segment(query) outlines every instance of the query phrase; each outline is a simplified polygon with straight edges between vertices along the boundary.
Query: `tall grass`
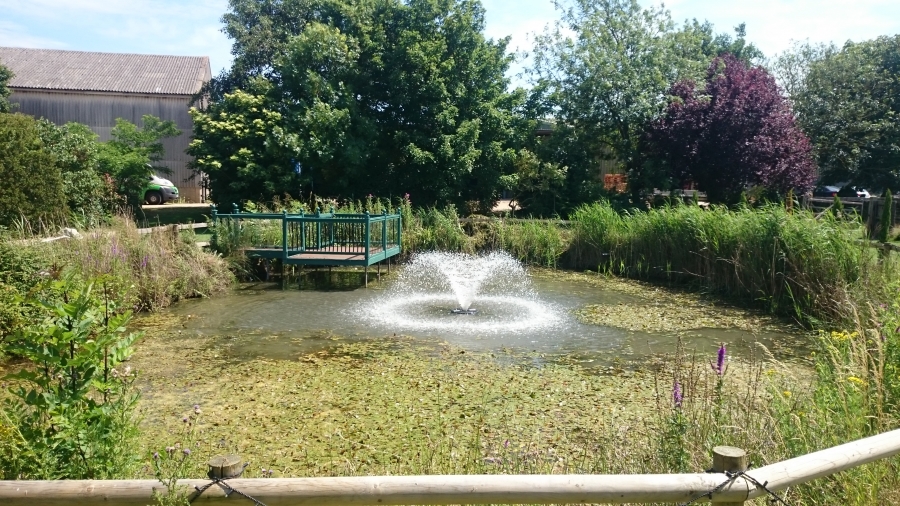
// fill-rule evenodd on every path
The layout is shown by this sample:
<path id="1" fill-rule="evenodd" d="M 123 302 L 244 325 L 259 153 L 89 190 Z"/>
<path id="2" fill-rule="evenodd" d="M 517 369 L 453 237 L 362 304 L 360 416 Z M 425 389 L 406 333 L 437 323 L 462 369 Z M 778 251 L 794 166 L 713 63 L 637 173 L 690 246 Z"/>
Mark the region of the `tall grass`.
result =
<path id="1" fill-rule="evenodd" d="M 715 357 L 687 357 L 678 353 L 657 377 L 658 421 L 660 429 L 646 451 L 634 451 L 633 457 L 650 463 L 655 472 L 675 472 L 696 471 L 709 465 L 711 447 L 724 444 L 739 447 L 747 451 L 755 468 L 806 454 L 897 428 L 900 418 L 900 330 L 897 302 L 890 308 L 878 309 L 868 321 L 859 320 L 857 330 L 822 332 L 818 335 L 813 372 L 804 376 L 805 368 L 776 362 L 763 347 L 756 359 L 746 363 L 735 363 L 721 374 L 707 361 Z M 898 504 L 900 500 L 900 458 L 894 457 L 869 464 L 793 488 L 783 493 L 790 505 L 857 505 Z M 677 381 L 682 394 L 680 402 L 672 390 Z"/>
<path id="2" fill-rule="evenodd" d="M 620 275 L 646 280 L 689 283 L 705 290 L 747 299 L 775 313 L 792 314 L 803 319 L 846 320 L 854 315 L 853 289 L 883 285 L 884 278 L 894 272 L 895 262 L 885 266 L 875 250 L 860 243 L 859 222 L 836 219 L 826 214 L 818 220 L 812 213 L 800 210 L 789 211 L 776 203 L 756 209 L 745 207 L 735 210 L 719 207 L 703 210 L 698 207 L 678 205 L 621 215 L 604 202 L 579 208 L 574 214 L 574 236 L 570 260 L 578 268 L 594 268 Z"/>
<path id="3" fill-rule="evenodd" d="M 46 261 L 56 269 L 73 268 L 87 278 L 105 277 L 116 283 L 123 298 L 121 302 L 136 310 L 154 310 L 168 306 L 181 299 L 206 296 L 221 292 L 230 287 L 234 279 L 222 257 L 204 252 L 195 245 L 195 240 L 191 232 L 180 232 L 174 228 L 155 231 L 149 234 L 140 234 L 131 218 L 120 217 L 113 220 L 112 226 L 87 231 L 82 237 L 33 246 L 46 249 Z"/>

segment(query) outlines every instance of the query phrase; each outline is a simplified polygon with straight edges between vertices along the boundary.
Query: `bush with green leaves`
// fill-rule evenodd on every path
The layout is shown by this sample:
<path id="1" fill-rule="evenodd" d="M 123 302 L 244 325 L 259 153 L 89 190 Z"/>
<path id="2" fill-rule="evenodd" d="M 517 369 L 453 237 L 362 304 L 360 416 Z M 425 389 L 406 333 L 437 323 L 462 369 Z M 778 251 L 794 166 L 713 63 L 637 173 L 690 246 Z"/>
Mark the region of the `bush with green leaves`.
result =
<path id="1" fill-rule="evenodd" d="M 22 326 L 25 322 L 34 320 L 36 314 L 33 307 L 22 303 L 23 299 L 41 284 L 43 273 L 48 273 L 52 268 L 50 258 L 35 248 L 0 240 L 0 356 L 4 355 L 4 343 L 16 329 Z"/>
<path id="2" fill-rule="evenodd" d="M 70 218 L 85 228 L 96 226 L 106 220 L 124 204 L 124 200 L 115 190 L 115 185 L 110 177 L 101 173 L 99 153 L 102 146 L 88 126 L 73 122 L 58 126 L 46 120 L 40 120 L 38 125 L 45 149 L 55 157 L 60 168 Z"/>
<path id="3" fill-rule="evenodd" d="M 116 118 L 116 124 L 111 131 L 112 139 L 100 145 L 98 154 L 101 171 L 112 176 L 115 180 L 118 193 L 124 196 L 129 205 L 137 207 L 142 203 L 140 191 L 145 185 L 149 176 L 154 172 L 166 174 L 171 171 L 158 163 L 164 155 L 163 139 L 176 136 L 181 133 L 173 121 L 163 120 L 151 115 L 143 115 L 141 127 L 121 118 Z"/>
<path id="4" fill-rule="evenodd" d="M 33 224 L 42 223 L 46 225 L 51 221 L 59 220 L 65 214 L 66 202 L 61 171 L 57 160 L 47 149 L 41 137 L 41 131 L 38 121 L 27 115 L 0 113 L 0 225 L 8 226 L 19 223 L 25 220 Z"/>
<path id="5" fill-rule="evenodd" d="M 3 479 L 107 479 L 129 475 L 136 458 L 132 446 L 138 433 L 133 411 L 139 396 L 133 386 L 135 375 L 129 366 L 123 364 L 131 355 L 137 335 L 126 330 L 132 314 L 117 303 L 118 295 L 107 279 L 83 280 L 71 272 L 61 279 L 49 281 L 44 297 L 28 301 L 42 310 L 45 319 L 19 329 L 9 347 L 11 352 L 28 360 L 30 365 L 6 377 L 12 381 L 11 396 L 0 409 L 0 471 Z"/>

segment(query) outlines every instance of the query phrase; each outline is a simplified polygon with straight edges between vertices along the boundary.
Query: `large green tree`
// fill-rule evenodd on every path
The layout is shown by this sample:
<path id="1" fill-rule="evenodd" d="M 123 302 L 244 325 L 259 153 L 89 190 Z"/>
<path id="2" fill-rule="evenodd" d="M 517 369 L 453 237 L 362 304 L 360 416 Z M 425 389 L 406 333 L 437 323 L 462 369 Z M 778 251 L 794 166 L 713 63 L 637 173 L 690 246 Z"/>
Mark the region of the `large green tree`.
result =
<path id="1" fill-rule="evenodd" d="M 512 58 L 506 52 L 507 39 L 496 41 L 484 38 L 484 10 L 477 0 L 355 0 L 343 2 L 266 2 L 258 0 L 231 0 L 231 11 L 225 16 L 226 32 L 234 39 L 235 65 L 218 87 L 224 94 L 205 111 L 195 113 L 195 140 L 190 151 L 198 158 L 195 167 L 209 174 L 214 201 L 269 198 L 274 194 L 304 190 L 332 196 L 360 197 L 370 193 L 397 196 L 407 193 L 420 204 L 470 203 L 487 208 L 497 198 L 502 174 L 511 171 L 516 152 L 507 145 L 515 125 L 513 110 L 521 94 L 507 94 L 505 72 Z M 245 125 L 270 122 L 264 137 L 241 137 L 243 131 L 227 130 L 226 122 Z M 253 97 L 259 105 L 244 108 L 239 97 L 234 86 Z M 264 150 L 252 147 L 262 141 Z M 265 110 L 266 118 L 255 117 Z"/>
<path id="2" fill-rule="evenodd" d="M 664 8 L 642 8 L 636 0 L 573 0 L 561 5 L 562 15 L 554 27 L 537 38 L 533 76 L 536 82 L 535 90 L 540 96 L 531 100 L 543 105 L 543 112 L 555 119 L 557 128 L 545 149 L 558 164 L 567 167 L 567 194 L 575 205 L 597 193 L 588 189 L 599 186 L 598 173 L 599 160 L 615 160 L 630 173 L 629 183 L 636 194 L 643 189 L 667 184 L 663 173 L 651 170 L 641 161 L 639 142 L 641 132 L 648 123 L 660 115 L 668 102 L 666 91 L 679 79 L 700 79 L 711 58 L 725 52 L 736 52 L 741 59 L 752 62 L 761 59 L 761 53 L 751 44 L 746 43 L 744 25 L 737 27 L 735 37 L 714 34 L 711 24 L 692 21 L 678 28 Z"/>
<path id="3" fill-rule="evenodd" d="M 847 181 L 854 185 L 876 189 L 900 187 L 900 35 L 883 37 L 860 43 L 849 42 L 839 51 L 821 50 L 820 57 L 810 61 L 803 80 L 792 93 L 792 98 L 801 126 L 813 143 L 822 181 L 830 183 Z"/>

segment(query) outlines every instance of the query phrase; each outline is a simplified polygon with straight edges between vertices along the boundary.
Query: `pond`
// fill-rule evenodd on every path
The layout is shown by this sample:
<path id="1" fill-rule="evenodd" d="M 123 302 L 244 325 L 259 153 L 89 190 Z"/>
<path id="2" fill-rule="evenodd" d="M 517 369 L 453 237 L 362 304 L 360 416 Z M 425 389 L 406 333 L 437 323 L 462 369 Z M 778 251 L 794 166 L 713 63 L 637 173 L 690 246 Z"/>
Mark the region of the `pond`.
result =
<path id="1" fill-rule="evenodd" d="M 810 368 L 764 360 L 805 361 L 810 336 L 764 315 L 726 306 L 716 300 L 596 274 L 525 268 L 507 259 L 469 276 L 471 258 L 445 259 L 444 269 L 456 262 L 461 271 L 442 272 L 438 265 L 410 262 L 364 287 L 362 271 L 309 270 L 286 283 L 248 283 L 226 296 L 180 303 L 163 315 L 141 318 L 145 334 L 132 360 L 139 379 L 144 455 L 190 439 L 196 460 L 191 472 L 202 477 L 209 455 L 237 453 L 253 463 L 248 476 L 275 469 L 277 476 L 334 476 L 355 474 L 631 473 L 663 470 L 654 449 L 674 378 L 690 379 L 689 395 L 708 400 L 716 378 L 707 363 L 722 342 L 728 346 L 727 392 L 768 389 L 757 382 L 762 368 L 794 371 Z M 671 358 L 677 346 L 696 351 L 698 358 L 683 365 Z M 196 426 L 182 422 L 197 403 L 204 411 Z M 454 309 L 475 309 L 475 314 L 453 314 Z"/>
<path id="2" fill-rule="evenodd" d="M 183 302 L 171 311 L 185 320 L 183 335 L 208 337 L 227 359 L 245 360 L 258 358 L 291 359 L 332 347 L 336 341 L 358 341 L 403 336 L 429 342 L 445 342 L 469 351 L 486 352 L 499 350 L 538 354 L 542 360 L 563 360 L 589 367 L 608 367 L 614 364 L 640 364 L 649 358 L 674 352 L 680 337 L 685 349 L 712 356 L 721 343 L 725 343 L 733 357 L 763 352 L 760 344 L 778 360 L 799 359 L 808 355 L 809 337 L 770 318 L 692 296 L 592 274 L 568 273 L 544 269 L 525 270 L 511 258 L 461 258 L 441 253 L 439 258 L 419 258 L 364 289 L 361 271 L 310 270 L 291 282 L 249 284 L 227 296 Z M 450 311 L 461 306 L 460 301 L 478 311 L 474 314 L 455 314 Z M 455 261 L 458 273 L 439 272 Z M 482 267 L 488 272 L 472 273 Z"/>

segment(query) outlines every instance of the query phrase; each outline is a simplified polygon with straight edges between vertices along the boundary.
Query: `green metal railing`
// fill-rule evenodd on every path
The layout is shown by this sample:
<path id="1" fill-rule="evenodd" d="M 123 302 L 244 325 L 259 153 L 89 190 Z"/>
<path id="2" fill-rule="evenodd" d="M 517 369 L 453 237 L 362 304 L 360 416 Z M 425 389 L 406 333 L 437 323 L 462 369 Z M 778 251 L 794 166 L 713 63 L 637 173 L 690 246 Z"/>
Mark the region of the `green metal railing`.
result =
<path id="1" fill-rule="evenodd" d="M 235 204 L 232 213 L 226 214 L 219 213 L 215 206 L 211 206 L 211 220 L 214 224 L 222 220 L 231 220 L 239 226 L 248 220 L 280 221 L 281 237 L 277 244 L 252 244 L 244 249 L 248 255 L 270 258 L 279 258 L 289 264 L 320 265 L 371 265 L 399 254 L 402 246 L 402 221 L 399 208 L 395 214 L 388 214 L 386 209 L 379 216 L 366 212 L 361 214 L 335 213 L 333 208 L 328 212 L 290 214 L 285 211 L 281 213 L 242 213 Z"/>

